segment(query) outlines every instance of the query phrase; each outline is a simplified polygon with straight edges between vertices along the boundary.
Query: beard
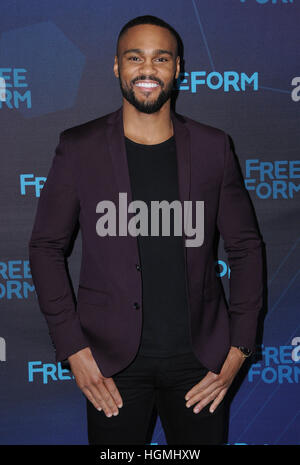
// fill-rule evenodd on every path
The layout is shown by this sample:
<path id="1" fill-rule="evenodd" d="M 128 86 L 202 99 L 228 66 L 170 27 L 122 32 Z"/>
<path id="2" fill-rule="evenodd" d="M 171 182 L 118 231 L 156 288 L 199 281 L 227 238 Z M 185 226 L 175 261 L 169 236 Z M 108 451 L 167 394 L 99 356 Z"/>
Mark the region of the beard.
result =
<path id="1" fill-rule="evenodd" d="M 174 79 L 170 83 L 165 90 L 163 88 L 156 99 L 151 101 L 141 101 L 136 98 L 133 88 L 126 88 L 122 86 L 121 75 L 119 71 L 119 82 L 121 91 L 124 98 L 131 104 L 140 112 L 150 114 L 154 113 L 160 110 L 162 106 L 171 96 L 173 88 Z M 134 82 L 141 79 L 151 79 L 158 82 L 162 88 L 163 83 L 159 80 L 148 77 L 143 76 L 143 77 L 134 80 Z"/>

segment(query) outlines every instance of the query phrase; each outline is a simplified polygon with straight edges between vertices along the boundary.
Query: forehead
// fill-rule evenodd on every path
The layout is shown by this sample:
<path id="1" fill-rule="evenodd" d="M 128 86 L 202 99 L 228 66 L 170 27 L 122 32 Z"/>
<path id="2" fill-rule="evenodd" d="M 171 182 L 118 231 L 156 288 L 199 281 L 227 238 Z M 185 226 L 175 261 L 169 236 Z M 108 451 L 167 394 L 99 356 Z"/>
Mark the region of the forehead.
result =
<path id="1" fill-rule="evenodd" d="M 172 51 L 176 51 L 177 42 L 175 38 L 171 32 L 166 28 L 154 25 L 144 24 L 146 25 L 137 25 L 130 28 L 121 36 L 119 43 L 119 52 L 122 53 L 125 49 L 132 48 L 139 48 L 146 51 L 151 51 L 151 49 L 168 49 Z"/>

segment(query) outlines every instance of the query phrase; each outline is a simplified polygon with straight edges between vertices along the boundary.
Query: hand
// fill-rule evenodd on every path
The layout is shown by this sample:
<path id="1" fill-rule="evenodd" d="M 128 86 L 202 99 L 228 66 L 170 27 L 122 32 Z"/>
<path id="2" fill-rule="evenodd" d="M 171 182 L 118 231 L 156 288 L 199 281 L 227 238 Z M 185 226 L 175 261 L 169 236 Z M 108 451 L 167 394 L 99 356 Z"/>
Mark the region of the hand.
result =
<path id="1" fill-rule="evenodd" d="M 224 397 L 234 378 L 245 360 L 238 348 L 232 346 L 222 367 L 220 374 L 216 374 L 210 371 L 207 374 L 201 381 L 190 389 L 185 396 L 185 400 L 189 400 L 186 404 L 187 407 L 191 406 L 195 404 L 194 411 L 196 413 L 200 412 L 208 403 L 213 402 L 209 409 L 210 412 L 213 413 Z"/>
<path id="2" fill-rule="evenodd" d="M 118 408 L 122 407 L 123 404 L 122 399 L 113 379 L 104 377 L 98 367 L 89 347 L 83 349 L 68 357 L 72 372 L 75 378 L 77 385 L 94 406 L 99 410 L 103 410 L 107 417 L 119 414 Z"/>

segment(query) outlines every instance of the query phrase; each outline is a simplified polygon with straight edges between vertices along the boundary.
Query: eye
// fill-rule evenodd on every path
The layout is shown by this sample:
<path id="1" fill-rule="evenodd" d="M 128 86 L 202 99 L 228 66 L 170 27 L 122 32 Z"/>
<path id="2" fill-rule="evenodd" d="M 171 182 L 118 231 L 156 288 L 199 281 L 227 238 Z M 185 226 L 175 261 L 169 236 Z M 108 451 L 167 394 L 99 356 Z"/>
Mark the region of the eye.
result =
<path id="1" fill-rule="evenodd" d="M 140 58 L 136 56 L 132 56 L 127 59 L 131 61 L 136 61 L 137 58 L 139 60 Z M 161 57 L 157 59 L 158 61 L 162 60 L 164 61 L 168 61 L 168 59 L 163 57 Z"/>
<path id="2" fill-rule="evenodd" d="M 132 59 L 138 58 L 140 58 L 136 56 L 132 56 L 128 58 L 130 59 L 128 60 L 131 60 L 136 61 Z"/>

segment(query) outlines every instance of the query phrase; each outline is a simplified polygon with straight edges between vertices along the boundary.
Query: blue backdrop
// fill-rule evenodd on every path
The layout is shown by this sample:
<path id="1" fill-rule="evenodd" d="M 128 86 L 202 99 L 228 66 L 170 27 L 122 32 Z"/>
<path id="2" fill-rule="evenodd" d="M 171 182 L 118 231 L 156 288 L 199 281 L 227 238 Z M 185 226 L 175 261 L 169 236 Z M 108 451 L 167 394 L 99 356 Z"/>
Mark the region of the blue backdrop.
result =
<path id="1" fill-rule="evenodd" d="M 70 373 L 54 362 L 54 354 L 45 321 L 39 309 L 28 262 L 28 244 L 39 196 L 50 167 L 60 131 L 113 111 L 121 105 L 121 95 L 118 81 L 112 73 L 117 34 L 127 21 L 138 15 L 153 14 L 166 20 L 179 32 L 184 44 L 185 71 L 176 105 L 176 111 L 207 124 L 221 128 L 231 136 L 256 213 L 266 248 L 266 292 L 258 339 L 258 354 L 236 379 L 230 394 L 232 398 L 228 444 L 300 444 L 299 378 L 300 374 L 300 325 L 299 318 L 300 284 L 299 186 L 300 170 L 299 146 L 300 72 L 299 40 L 300 6 L 298 0 L 176 0 L 169 1 L 118 0 L 6 0 L 1 0 L 0 80 L 6 87 L 6 97 L 0 89 L 1 147 L 1 176 L 0 337 L 0 444 L 87 444 L 84 398 Z M 69 264 L 74 286 L 77 290 L 80 267 L 81 238 L 79 233 Z M 221 242 L 216 272 L 221 275 L 226 293 L 231 274 Z M 161 422 L 158 417 L 151 443 L 166 444 Z"/>

